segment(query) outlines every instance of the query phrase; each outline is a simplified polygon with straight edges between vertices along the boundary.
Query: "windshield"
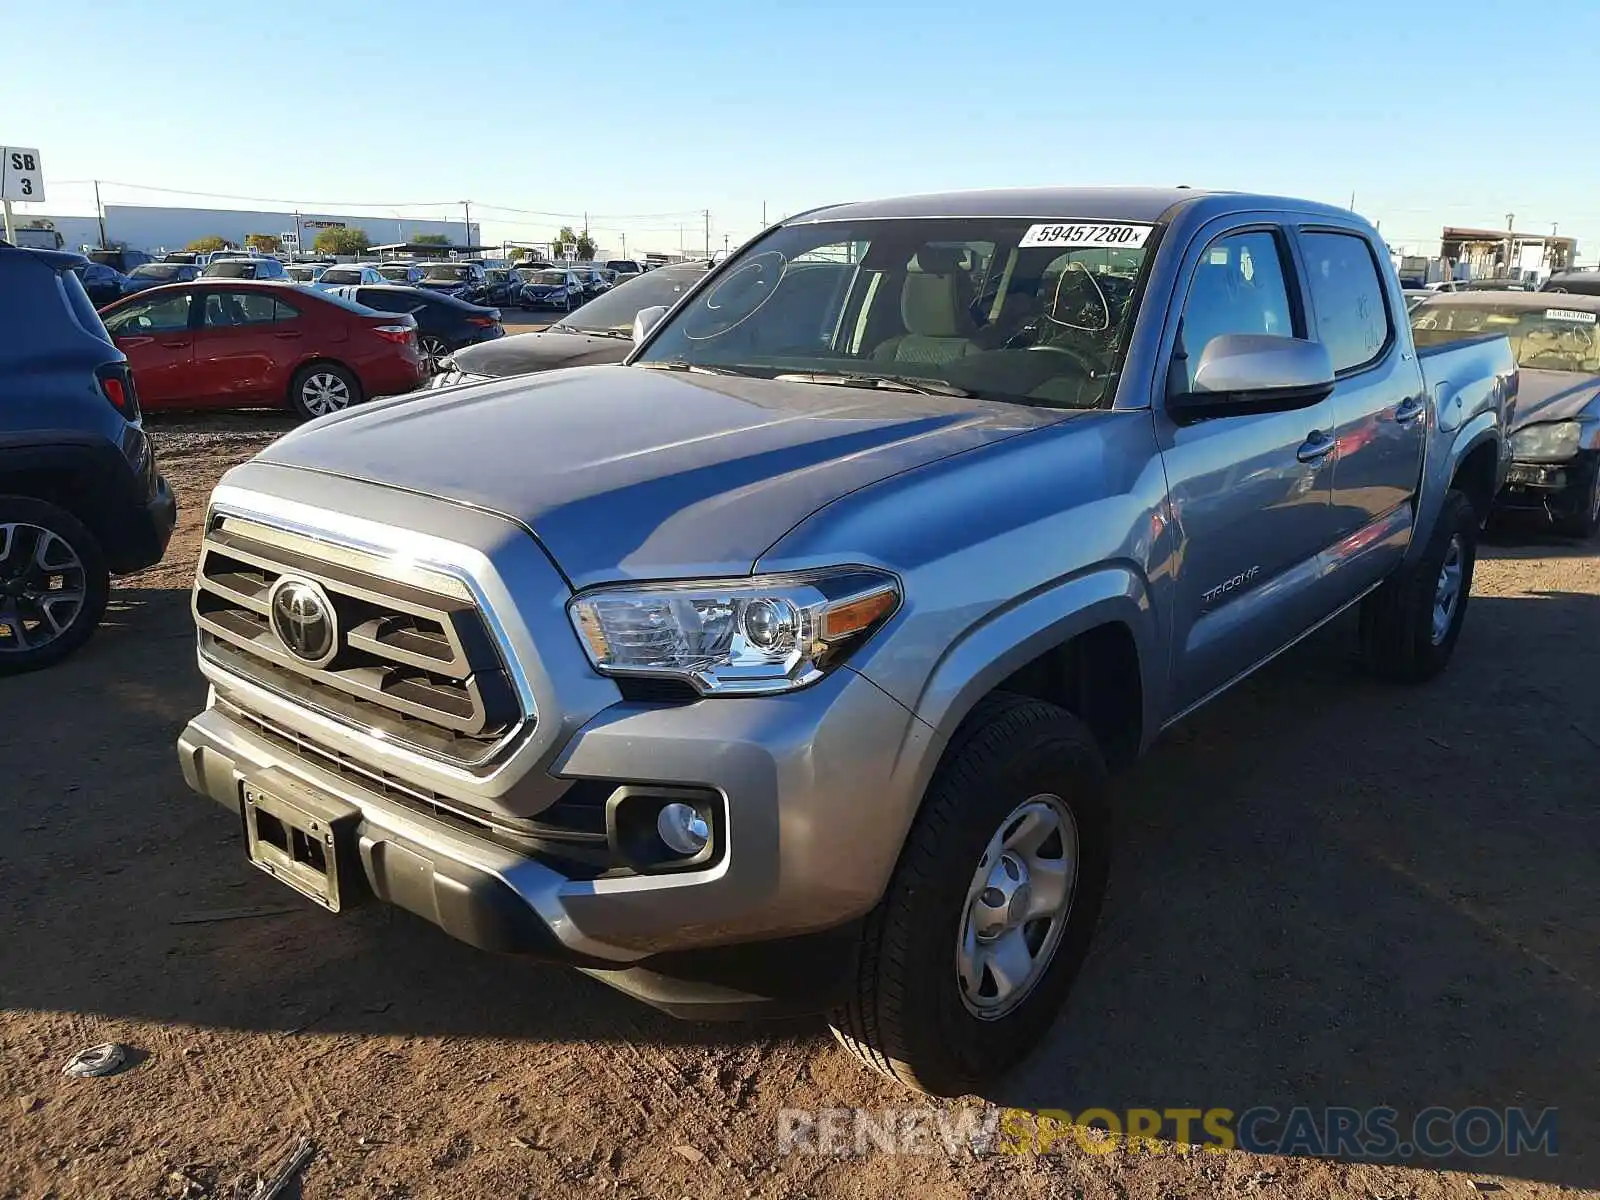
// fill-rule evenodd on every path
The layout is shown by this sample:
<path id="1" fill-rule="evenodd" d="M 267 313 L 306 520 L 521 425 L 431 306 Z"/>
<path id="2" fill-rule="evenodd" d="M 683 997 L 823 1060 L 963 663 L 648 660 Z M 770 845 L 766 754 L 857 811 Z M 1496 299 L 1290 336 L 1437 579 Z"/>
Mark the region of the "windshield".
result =
<path id="1" fill-rule="evenodd" d="M 1135 309 L 1134 294 L 1152 228 L 1148 224 L 1030 220 L 1025 218 L 932 218 L 807 224 L 782 227 L 742 254 L 673 316 L 637 361 L 643 365 L 674 364 L 763 376 L 806 375 L 810 382 L 876 386 L 876 380 L 901 380 L 962 390 L 982 398 L 1053 407 L 1086 408 L 1110 404 Z M 649 274 L 619 292 L 653 279 Z"/>
<path id="2" fill-rule="evenodd" d="M 471 278 L 471 268 L 463 265 L 441 264 L 425 267 L 423 278 L 430 281 L 457 281 Z"/>
<path id="3" fill-rule="evenodd" d="M 1415 342 L 1421 346 L 1436 345 L 1481 336 L 1503 334 L 1509 338 L 1519 367 L 1600 375 L 1600 332 L 1595 311 L 1553 306 L 1454 304 L 1444 300 L 1432 300 L 1412 314 Z"/>
<path id="4" fill-rule="evenodd" d="M 528 283 L 538 286 L 563 286 L 566 282 L 566 273 L 559 271 L 544 270 L 524 273 Z"/>
<path id="5" fill-rule="evenodd" d="M 359 269 L 329 269 L 323 273 L 318 282 L 325 284 L 358 284 L 363 282 L 362 273 Z"/>
<path id="6" fill-rule="evenodd" d="M 559 328 L 591 332 L 631 333 L 634 317 L 642 309 L 658 306 L 671 307 L 707 273 L 704 267 L 664 268 L 628 280 L 582 307 L 558 324 Z"/>
<path id="7" fill-rule="evenodd" d="M 406 281 L 410 278 L 411 267 L 403 265 L 391 265 L 377 268 L 380 275 L 385 279 Z"/>
<path id="8" fill-rule="evenodd" d="M 230 278 L 249 279 L 254 278 L 257 272 L 257 264 L 251 261 L 237 260 L 229 260 L 220 262 L 215 262 L 204 271 L 205 277 L 218 278 Z"/>
<path id="9" fill-rule="evenodd" d="M 288 267 L 287 271 L 289 278 L 299 282 L 310 282 L 317 278 L 314 268 L 298 267 Z"/>
<path id="10" fill-rule="evenodd" d="M 169 280 L 177 277 L 180 267 L 176 264 L 160 264 L 145 264 L 137 267 L 130 273 L 130 277 L 163 280 Z"/>

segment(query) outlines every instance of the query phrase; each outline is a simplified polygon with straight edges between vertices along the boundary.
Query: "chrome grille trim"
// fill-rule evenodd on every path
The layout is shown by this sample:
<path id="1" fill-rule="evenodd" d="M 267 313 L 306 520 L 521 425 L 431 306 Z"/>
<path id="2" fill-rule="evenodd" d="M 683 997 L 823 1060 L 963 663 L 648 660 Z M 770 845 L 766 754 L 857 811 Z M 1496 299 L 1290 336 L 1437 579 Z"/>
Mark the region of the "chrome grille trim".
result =
<path id="1" fill-rule="evenodd" d="M 536 721 L 529 687 L 475 581 L 461 567 L 421 561 L 405 549 L 350 542 L 281 518 L 214 503 L 202 544 L 192 603 L 203 658 L 221 670 L 387 743 L 448 764 L 473 767 L 486 762 Z M 314 667 L 293 655 L 279 641 L 268 618 L 268 592 L 282 575 L 304 577 L 320 584 L 339 611 L 343 637 L 337 657 L 325 667 Z"/>

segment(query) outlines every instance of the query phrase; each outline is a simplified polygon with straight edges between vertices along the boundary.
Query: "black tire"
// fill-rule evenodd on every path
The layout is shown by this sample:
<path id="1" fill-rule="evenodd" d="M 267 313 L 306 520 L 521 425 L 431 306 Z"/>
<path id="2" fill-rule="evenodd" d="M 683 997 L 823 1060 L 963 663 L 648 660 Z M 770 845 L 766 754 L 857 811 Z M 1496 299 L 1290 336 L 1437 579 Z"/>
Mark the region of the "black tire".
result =
<path id="1" fill-rule="evenodd" d="M 1585 541 L 1592 539 L 1600 532 L 1600 455 L 1594 455 L 1591 464 L 1589 486 L 1580 502 L 1573 511 L 1556 518 L 1554 523 L 1556 531 L 1563 535 Z"/>
<path id="2" fill-rule="evenodd" d="M 362 401 L 363 395 L 360 383 L 354 374 L 340 364 L 324 361 L 309 364 L 298 371 L 290 384 L 290 405 L 303 417 L 311 419 L 354 406 Z M 343 398 L 319 401 L 315 393 L 336 395 L 333 389 L 319 386 L 323 377 L 330 377 L 343 386 Z"/>
<path id="3" fill-rule="evenodd" d="M 1395 682 L 1420 683 L 1435 677 L 1448 664 L 1461 630 L 1469 602 L 1478 541 L 1480 517 L 1464 492 L 1452 491 L 1447 495 L 1431 536 L 1419 559 L 1366 598 L 1360 608 L 1359 639 L 1361 665 L 1372 675 Z M 1445 565 L 1455 546 L 1459 566 L 1456 599 L 1441 633 L 1435 630 L 1435 609 Z"/>
<path id="4" fill-rule="evenodd" d="M 979 704 L 951 741 L 911 828 L 885 898 L 864 922 L 853 995 L 829 1017 L 839 1041 L 866 1064 L 917 1091 L 946 1096 L 962 1095 L 1004 1072 L 1029 1052 L 1050 1027 L 1087 952 L 1103 898 L 1110 856 L 1110 821 L 1104 793 L 1106 769 L 1095 740 L 1078 720 L 1057 706 L 998 692 Z M 975 876 L 999 831 L 1016 825 L 1010 816 L 1029 797 L 1057 796 L 1071 815 L 1078 846 L 1077 876 L 1052 958 L 1040 954 L 1040 972 L 1014 1008 L 990 1019 L 979 1018 L 969 1006 L 957 973 L 957 948 L 974 895 Z"/>
<path id="5" fill-rule="evenodd" d="M 0 676 L 51 666 L 81 648 L 93 634 L 104 613 L 109 594 L 109 572 L 99 540 L 74 516 L 60 507 L 32 497 L 0 495 L 0 627 Z M 17 574 L 23 560 L 37 556 L 40 533 L 27 534 L 23 528 L 46 532 L 76 560 L 77 566 L 54 572 L 48 568 L 64 564 L 64 555 L 55 544 L 46 551 L 44 568 L 36 565 L 23 576 Z M 31 595 L 81 591 L 81 602 L 75 610 L 58 598 L 40 604 L 12 590 L 19 577 Z M 33 543 L 33 550 L 18 539 L 19 532 Z M 58 632 L 52 627 L 57 620 L 63 624 Z"/>

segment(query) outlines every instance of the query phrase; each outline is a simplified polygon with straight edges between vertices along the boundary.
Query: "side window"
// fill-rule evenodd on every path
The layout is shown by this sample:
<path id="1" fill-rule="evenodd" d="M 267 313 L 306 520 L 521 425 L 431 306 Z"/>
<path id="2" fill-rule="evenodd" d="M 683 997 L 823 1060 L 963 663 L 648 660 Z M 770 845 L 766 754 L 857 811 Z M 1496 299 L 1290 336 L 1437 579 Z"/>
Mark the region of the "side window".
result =
<path id="1" fill-rule="evenodd" d="M 1295 327 L 1285 268 L 1283 248 L 1278 235 L 1263 229 L 1220 236 L 1205 248 L 1197 265 L 1184 306 L 1181 331 L 1182 347 L 1187 357 L 1185 387 L 1193 388 L 1193 376 L 1205 347 L 1216 337 L 1228 334 L 1269 334 L 1294 337 Z"/>
<path id="2" fill-rule="evenodd" d="M 1367 239 L 1352 234 L 1316 232 L 1301 235 L 1317 335 L 1327 349 L 1336 373 L 1366 366 L 1381 356 L 1393 336 L 1381 280 Z"/>
<path id="3" fill-rule="evenodd" d="M 115 314 L 104 323 L 112 335 L 133 336 L 150 333 L 171 332 L 188 329 L 192 296 L 187 293 L 154 301 L 134 305 Z"/>
<path id="4" fill-rule="evenodd" d="M 300 311 L 291 305 L 280 299 L 274 299 L 274 320 L 278 322 L 292 321 L 300 317 Z"/>
<path id="5" fill-rule="evenodd" d="M 206 297 L 203 318 L 204 326 L 215 328 L 226 328 L 274 322 L 275 317 L 275 298 L 257 293 L 227 292 L 213 292 Z"/>

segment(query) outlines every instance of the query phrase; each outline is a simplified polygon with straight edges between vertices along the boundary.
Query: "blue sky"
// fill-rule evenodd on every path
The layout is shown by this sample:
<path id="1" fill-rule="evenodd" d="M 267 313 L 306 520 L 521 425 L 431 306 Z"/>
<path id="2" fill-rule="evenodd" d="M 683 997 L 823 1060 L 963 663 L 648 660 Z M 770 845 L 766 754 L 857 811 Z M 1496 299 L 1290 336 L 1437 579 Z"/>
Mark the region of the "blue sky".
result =
<path id="1" fill-rule="evenodd" d="M 1600 253 L 1600 163 L 1594 62 L 1600 55 L 1600 2 L 1551 0 L 1518 8 L 1486 1 L 1299 5 L 1242 0 L 1085 4 L 1075 0 L 888 3 L 513 3 L 508 0 L 233 3 L 189 0 L 33 3 L 0 0 L 0 22 L 10 44 L 0 76 L 0 142 L 41 147 L 53 212 L 92 211 L 88 178 L 338 207 L 365 200 L 377 215 L 458 216 L 467 197 L 487 239 L 548 237 L 562 214 L 589 211 L 604 244 L 626 229 L 631 247 L 667 249 L 704 239 L 700 210 L 711 209 L 714 243 L 754 233 L 761 218 L 837 200 L 937 189 L 1079 183 L 1174 183 L 1283 192 L 1355 205 L 1396 242 L 1427 244 L 1445 222 L 1499 227 L 1512 211 L 1518 228 L 1576 234 L 1585 262 Z M 226 206 L 220 201 L 105 186 L 107 201 Z"/>

